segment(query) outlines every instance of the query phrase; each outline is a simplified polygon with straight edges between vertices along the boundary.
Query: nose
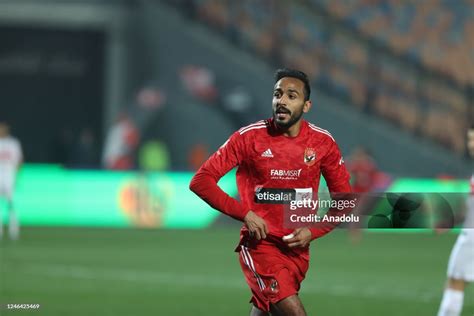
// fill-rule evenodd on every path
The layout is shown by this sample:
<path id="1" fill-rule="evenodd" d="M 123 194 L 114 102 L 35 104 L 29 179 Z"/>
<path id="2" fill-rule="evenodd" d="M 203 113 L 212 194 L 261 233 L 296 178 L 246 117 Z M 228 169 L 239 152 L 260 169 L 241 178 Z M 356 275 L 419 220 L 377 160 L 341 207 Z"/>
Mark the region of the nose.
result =
<path id="1" fill-rule="evenodd" d="M 287 106 L 285 102 L 284 102 L 280 99 L 277 103 L 277 108 L 284 107 L 282 108 L 287 108 Z"/>
<path id="2" fill-rule="evenodd" d="M 282 96 L 280 96 L 276 101 L 278 102 L 276 102 L 278 106 L 283 105 L 287 106 L 286 105 L 286 100 L 283 94 Z"/>

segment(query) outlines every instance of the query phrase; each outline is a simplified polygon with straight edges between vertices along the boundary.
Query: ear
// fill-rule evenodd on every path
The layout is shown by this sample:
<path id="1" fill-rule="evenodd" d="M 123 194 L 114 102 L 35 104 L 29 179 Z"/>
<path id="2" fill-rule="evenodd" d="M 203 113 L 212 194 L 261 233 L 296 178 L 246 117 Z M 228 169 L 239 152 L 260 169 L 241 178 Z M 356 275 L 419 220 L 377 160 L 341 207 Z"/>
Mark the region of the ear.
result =
<path id="1" fill-rule="evenodd" d="M 305 102 L 303 108 L 303 112 L 306 113 L 308 113 L 310 110 L 312 106 L 312 101 L 310 100 L 306 101 Z"/>

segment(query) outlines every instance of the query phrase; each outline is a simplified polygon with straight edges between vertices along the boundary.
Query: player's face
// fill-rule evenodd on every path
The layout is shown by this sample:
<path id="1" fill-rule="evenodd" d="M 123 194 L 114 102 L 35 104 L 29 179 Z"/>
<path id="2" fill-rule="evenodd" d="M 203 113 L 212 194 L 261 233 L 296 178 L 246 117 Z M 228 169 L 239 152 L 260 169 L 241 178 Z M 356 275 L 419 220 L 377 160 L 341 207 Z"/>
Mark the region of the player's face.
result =
<path id="1" fill-rule="evenodd" d="M 311 106 L 311 101 L 304 101 L 304 83 L 299 79 L 290 77 L 286 77 L 281 79 L 275 84 L 274 89 L 272 105 L 273 115 L 275 121 L 278 126 L 284 128 L 288 128 L 290 127 L 300 120 L 303 114 L 308 112 Z"/>

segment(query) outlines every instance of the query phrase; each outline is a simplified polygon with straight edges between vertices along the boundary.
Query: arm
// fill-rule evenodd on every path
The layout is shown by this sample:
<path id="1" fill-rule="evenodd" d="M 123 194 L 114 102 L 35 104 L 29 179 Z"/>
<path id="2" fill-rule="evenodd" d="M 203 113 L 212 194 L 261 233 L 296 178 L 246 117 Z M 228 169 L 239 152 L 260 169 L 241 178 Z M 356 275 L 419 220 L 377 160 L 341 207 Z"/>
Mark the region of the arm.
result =
<path id="1" fill-rule="evenodd" d="M 193 177 L 190 186 L 191 190 L 212 207 L 227 215 L 232 217 L 242 222 L 249 211 L 241 203 L 224 192 L 217 184 L 220 178 L 233 168 L 241 163 L 243 159 L 245 147 L 243 146 L 242 137 L 239 133 L 234 133 L 225 144 L 205 162 Z"/>
<path id="2" fill-rule="evenodd" d="M 249 231 L 249 233 L 257 239 L 265 239 L 268 229 L 265 221 L 260 217 L 223 191 L 217 184 L 221 177 L 234 167 L 242 163 L 245 152 L 245 146 L 239 133 L 235 133 L 226 143 L 204 163 L 194 176 L 190 184 L 190 190 L 195 193 L 212 207 L 231 217 L 244 222 Z"/>

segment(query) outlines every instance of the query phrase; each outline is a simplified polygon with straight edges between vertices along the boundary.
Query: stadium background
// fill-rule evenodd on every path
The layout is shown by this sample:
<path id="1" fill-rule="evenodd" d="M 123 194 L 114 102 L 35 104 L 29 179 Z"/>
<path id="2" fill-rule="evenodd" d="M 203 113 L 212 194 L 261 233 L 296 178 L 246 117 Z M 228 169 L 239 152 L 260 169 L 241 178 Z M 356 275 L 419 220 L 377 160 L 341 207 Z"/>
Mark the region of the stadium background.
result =
<path id="1" fill-rule="evenodd" d="M 21 239 L 15 243 L 5 239 L 0 242 L 0 303 L 41 303 L 41 309 L 22 313 L 53 315 L 125 315 L 148 314 L 189 315 L 246 314 L 249 295 L 234 254 L 239 224 L 220 216 L 186 189 L 195 168 L 237 128 L 269 115 L 273 69 L 282 66 L 298 67 L 309 74 L 312 83 L 314 108 L 306 118 L 334 134 L 347 160 L 359 145 L 369 149 L 377 165 L 379 190 L 467 192 L 472 163 L 466 156 L 465 131 L 473 122 L 474 68 L 474 3 L 470 1 L 330 1 L 318 0 L 296 1 L 126 0 L 0 1 L 0 119 L 6 119 L 22 143 L 26 161 L 18 177 L 15 205 L 23 227 Z M 447 260 L 458 231 L 438 236 L 432 230 L 368 231 L 355 244 L 343 228 L 312 244 L 312 265 L 301 294 L 310 315 L 435 315 L 441 297 Z M 219 183 L 230 195 L 237 193 L 232 172 Z M 464 316 L 474 313 L 473 289 L 467 289 Z M 0 315 L 19 312 L 1 307 Z"/>

